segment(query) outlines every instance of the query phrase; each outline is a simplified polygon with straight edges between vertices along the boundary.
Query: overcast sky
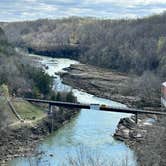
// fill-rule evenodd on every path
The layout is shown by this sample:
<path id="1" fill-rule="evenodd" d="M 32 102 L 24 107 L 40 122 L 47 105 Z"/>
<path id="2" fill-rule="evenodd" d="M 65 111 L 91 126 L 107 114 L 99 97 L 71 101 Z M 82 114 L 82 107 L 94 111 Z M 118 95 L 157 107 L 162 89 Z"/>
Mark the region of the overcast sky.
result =
<path id="1" fill-rule="evenodd" d="M 158 13 L 161 13 L 166 10 L 166 0 L 0 0 L 0 21 L 11 21 L 28 20 L 32 20 L 40 18 L 53 18 L 51 19 L 72 16 L 83 16 L 81 17 L 87 16 L 103 18 L 133 18 L 146 16 Z"/>

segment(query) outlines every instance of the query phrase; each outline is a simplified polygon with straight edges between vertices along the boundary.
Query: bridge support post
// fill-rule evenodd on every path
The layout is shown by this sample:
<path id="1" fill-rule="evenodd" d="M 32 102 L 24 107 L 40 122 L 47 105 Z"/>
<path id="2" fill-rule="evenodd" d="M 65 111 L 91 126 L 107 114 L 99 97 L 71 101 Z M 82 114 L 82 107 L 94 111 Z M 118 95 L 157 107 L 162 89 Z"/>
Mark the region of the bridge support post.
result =
<path id="1" fill-rule="evenodd" d="M 135 123 L 138 124 L 138 113 L 136 113 L 135 116 Z"/>
<path id="2" fill-rule="evenodd" d="M 49 114 L 52 114 L 52 106 L 53 105 L 49 104 Z"/>
<path id="3" fill-rule="evenodd" d="M 49 113 L 51 120 L 50 129 L 50 133 L 52 133 L 53 129 L 53 115 L 52 106 L 53 105 L 49 104 Z"/>

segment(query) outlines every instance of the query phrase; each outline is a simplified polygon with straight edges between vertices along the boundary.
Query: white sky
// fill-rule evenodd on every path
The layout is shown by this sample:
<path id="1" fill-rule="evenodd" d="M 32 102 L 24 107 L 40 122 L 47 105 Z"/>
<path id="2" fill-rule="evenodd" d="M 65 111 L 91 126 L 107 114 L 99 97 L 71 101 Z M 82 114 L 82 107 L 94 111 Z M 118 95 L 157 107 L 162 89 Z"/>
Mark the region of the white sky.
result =
<path id="1" fill-rule="evenodd" d="M 72 16 L 78 16 L 85 17 L 87 16 L 103 18 L 134 18 L 141 17 L 164 12 L 166 9 L 166 0 L 0 0 L 0 21 L 12 21 L 27 20 L 31 20 L 41 18 L 58 18 Z"/>

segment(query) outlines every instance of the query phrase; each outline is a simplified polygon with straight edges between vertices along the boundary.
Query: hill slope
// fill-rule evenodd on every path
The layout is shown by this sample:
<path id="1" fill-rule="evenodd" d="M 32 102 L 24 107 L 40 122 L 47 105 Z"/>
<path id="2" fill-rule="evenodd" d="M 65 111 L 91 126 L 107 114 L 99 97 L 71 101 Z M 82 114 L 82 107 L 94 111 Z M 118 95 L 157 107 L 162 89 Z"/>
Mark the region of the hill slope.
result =
<path id="1" fill-rule="evenodd" d="M 18 96 L 23 96 L 36 97 L 38 94 L 38 97 L 45 96 L 52 92 L 51 91 L 52 80 L 42 69 L 37 67 L 31 59 L 30 57 L 26 56 L 25 56 L 17 51 L 16 50 L 14 46 L 9 43 L 4 33 L 0 27 L 0 79 L 0 86 L 5 83 L 8 87 L 10 92 L 10 94 L 14 94 Z"/>
<path id="2" fill-rule="evenodd" d="M 30 58 L 29 58 L 25 56 L 20 53 L 16 52 L 14 47 L 9 43 L 5 34 L 1 28 L 0 29 L 0 129 L 18 121 L 16 117 L 12 112 L 6 99 L 4 99 L 4 89 L 3 89 L 5 86 L 8 92 L 7 96 L 15 94 L 17 96 L 26 97 L 24 96 L 35 97 L 46 97 L 51 92 L 52 79 L 45 73 L 42 69 L 35 67 Z M 25 102 L 18 102 L 14 103 L 16 108 L 23 119 L 27 119 L 27 118 L 31 119 L 35 117 L 39 118 L 43 117 L 43 113 L 36 108 L 32 105 L 23 101 Z"/>
<path id="3" fill-rule="evenodd" d="M 138 74 L 142 74 L 146 70 L 157 72 L 162 77 L 166 76 L 166 58 L 165 54 L 166 48 L 166 30 L 165 32 L 166 24 L 166 12 L 161 15 L 157 15 L 142 19 L 128 20 L 100 20 L 88 18 L 71 18 L 59 20 L 43 20 L 31 21 L 8 23 L 3 23 L 2 26 L 11 42 L 19 46 L 23 46 L 34 52 L 51 56 L 61 56 L 77 58 L 83 62 L 113 69 L 124 72 L 130 72 Z"/>

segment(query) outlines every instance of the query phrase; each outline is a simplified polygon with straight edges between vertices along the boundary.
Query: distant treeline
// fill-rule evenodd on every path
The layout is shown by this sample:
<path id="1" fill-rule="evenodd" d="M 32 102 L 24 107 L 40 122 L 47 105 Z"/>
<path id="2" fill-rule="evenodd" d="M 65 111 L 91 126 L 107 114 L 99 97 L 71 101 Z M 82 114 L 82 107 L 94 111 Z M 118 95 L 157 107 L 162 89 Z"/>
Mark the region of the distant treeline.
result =
<path id="1" fill-rule="evenodd" d="M 102 20 L 91 18 L 77 18 L 73 17 L 66 19 L 49 20 L 47 19 L 42 20 L 8 23 L 2 23 L 1 25 L 5 31 L 11 43 L 27 48 L 32 51 L 51 56 L 65 56 L 74 58 L 78 58 L 82 62 L 112 69 L 123 72 L 127 72 L 142 75 L 144 71 L 151 71 L 158 74 L 161 78 L 166 76 L 166 27 L 166 13 L 162 14 L 140 19 L 106 20 Z"/>

